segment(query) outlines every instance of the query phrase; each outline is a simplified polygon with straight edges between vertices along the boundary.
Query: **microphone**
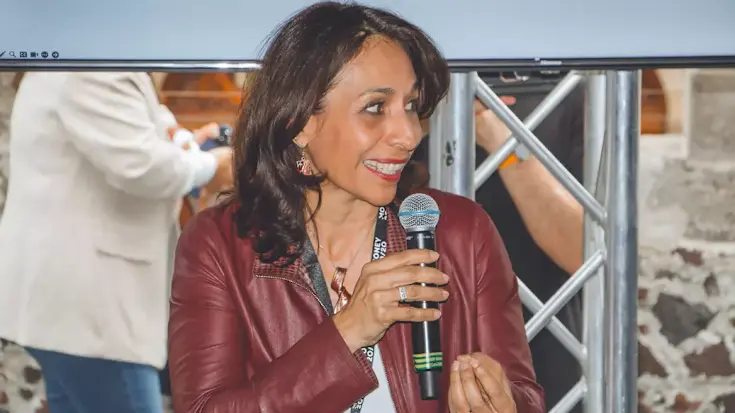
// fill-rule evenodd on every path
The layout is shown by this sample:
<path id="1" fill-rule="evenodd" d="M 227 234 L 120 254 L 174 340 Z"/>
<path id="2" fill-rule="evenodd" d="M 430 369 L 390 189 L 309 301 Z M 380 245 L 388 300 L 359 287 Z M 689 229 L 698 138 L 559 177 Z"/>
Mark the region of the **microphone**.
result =
<path id="1" fill-rule="evenodd" d="M 227 146 L 231 145 L 233 130 L 231 126 L 227 124 L 220 124 L 219 127 L 219 132 L 218 136 L 209 139 L 200 146 L 200 150 L 207 151 L 217 147 Z"/>
<path id="2" fill-rule="evenodd" d="M 441 348 L 439 320 L 412 323 L 412 336 L 414 367 L 419 379 L 420 396 L 422 400 L 433 400 L 438 398 L 439 392 L 440 377 L 443 365 L 443 356 Z M 401 204 L 398 215 L 401 224 L 406 232 L 407 249 L 427 249 L 436 251 L 435 242 L 435 229 L 439 221 L 440 213 L 437 203 L 433 198 L 425 194 L 418 193 L 408 196 Z M 426 309 L 430 308 L 439 309 L 439 303 L 422 301 L 411 303 L 414 307 Z M 419 265 L 437 268 L 435 263 Z M 428 286 L 423 282 L 421 286 Z"/>

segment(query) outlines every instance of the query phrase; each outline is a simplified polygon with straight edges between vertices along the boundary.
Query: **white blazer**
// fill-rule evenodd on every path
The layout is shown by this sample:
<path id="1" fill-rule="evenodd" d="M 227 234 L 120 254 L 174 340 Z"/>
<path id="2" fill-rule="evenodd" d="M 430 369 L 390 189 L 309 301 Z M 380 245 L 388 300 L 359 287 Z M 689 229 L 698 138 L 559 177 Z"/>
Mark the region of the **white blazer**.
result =
<path id="1" fill-rule="evenodd" d="M 194 173 L 186 152 L 166 139 L 170 115 L 162 111 L 152 82 L 146 73 L 31 73 L 26 74 L 17 93 L 10 126 L 10 180 L 4 214 L 0 220 L 0 336 L 26 346 L 76 355 L 146 364 L 159 368 L 165 365 L 171 247 L 180 198 L 191 188 Z"/>

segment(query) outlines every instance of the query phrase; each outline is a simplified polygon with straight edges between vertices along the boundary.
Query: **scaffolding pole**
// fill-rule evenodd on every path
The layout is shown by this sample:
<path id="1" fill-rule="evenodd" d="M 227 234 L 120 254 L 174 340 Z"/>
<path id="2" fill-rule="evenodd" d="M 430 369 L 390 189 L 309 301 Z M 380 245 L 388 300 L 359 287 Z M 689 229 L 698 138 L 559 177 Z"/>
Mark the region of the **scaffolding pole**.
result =
<path id="1" fill-rule="evenodd" d="M 610 174 L 607 187 L 608 217 L 606 232 L 606 242 L 608 253 L 608 263 L 605 274 L 606 281 L 605 324 L 606 341 L 604 362 L 606 390 L 604 413 L 635 413 L 637 408 L 637 266 L 638 241 L 637 232 L 637 200 L 638 144 L 640 133 L 640 71 L 612 71 L 607 73 L 607 89 L 608 95 L 606 124 Z"/>
<path id="2" fill-rule="evenodd" d="M 635 357 L 637 277 L 637 217 L 636 213 L 637 141 L 639 133 L 639 71 L 614 71 L 606 72 L 569 73 L 523 122 L 515 115 L 476 73 L 452 73 L 449 96 L 440 105 L 431 121 L 432 138 L 429 145 L 431 186 L 474 199 L 474 190 L 480 187 L 507 156 L 523 144 L 585 208 L 584 243 L 584 265 L 544 304 L 519 279 L 519 294 L 523 303 L 534 315 L 525 326 L 530 341 L 542 328 L 547 328 L 581 364 L 584 376 L 556 406 L 547 406 L 552 413 L 566 413 L 583 400 L 586 413 L 632 413 L 637 404 Z M 531 131 L 575 88 L 583 75 L 586 79 L 584 180 L 581 185 Z M 508 140 L 475 171 L 474 101 L 478 98 L 507 125 L 511 132 Z M 584 345 L 554 316 L 580 288 L 585 288 Z"/>
<path id="3" fill-rule="evenodd" d="M 431 123 L 440 125 L 439 146 L 442 151 L 442 155 L 429 155 L 431 159 L 441 159 L 440 188 L 446 191 L 474 199 L 475 131 L 474 113 L 475 83 L 471 73 L 452 73 L 449 91 L 445 102 L 436 113 L 437 119 Z M 436 146 L 430 146 L 429 151 L 436 150 Z"/>
<path id="4" fill-rule="evenodd" d="M 443 99 L 438 105 L 433 115 L 430 120 L 430 130 L 435 137 L 434 139 L 429 139 L 428 143 L 429 181 L 429 186 L 433 188 L 443 188 L 443 179 L 444 171 L 451 166 L 446 164 L 443 147 L 445 143 L 446 134 L 444 130 L 445 118 L 452 114 L 447 108 L 447 99 Z"/>
<path id="5" fill-rule="evenodd" d="M 604 403 L 604 345 L 605 341 L 604 318 L 604 269 L 599 269 L 587 282 L 583 291 L 584 320 L 583 325 L 583 335 L 586 352 L 586 362 L 583 369 L 587 384 L 587 390 L 584 400 L 584 413 L 599 413 L 603 411 Z M 603 162 L 605 158 L 603 152 L 605 132 L 606 98 L 606 77 L 604 72 L 586 72 L 585 93 L 583 180 L 585 188 L 601 203 L 605 205 L 604 192 L 607 161 Z M 604 249 L 604 234 L 602 228 L 590 217 L 589 213 L 585 213 L 584 228 L 584 257 L 587 261 L 595 254 Z"/>

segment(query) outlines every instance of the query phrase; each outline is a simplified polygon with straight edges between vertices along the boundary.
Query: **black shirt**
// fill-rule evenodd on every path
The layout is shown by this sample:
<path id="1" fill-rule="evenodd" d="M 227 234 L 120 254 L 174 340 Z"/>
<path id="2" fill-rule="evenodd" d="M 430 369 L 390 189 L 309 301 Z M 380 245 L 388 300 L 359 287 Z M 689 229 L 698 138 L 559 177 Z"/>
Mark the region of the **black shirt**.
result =
<path id="1" fill-rule="evenodd" d="M 536 244 L 527 230 L 517 209 L 499 175 L 495 172 L 476 193 L 476 201 L 481 204 L 493 220 L 503 240 L 515 272 L 518 276 L 542 302 L 546 302 L 571 276 L 555 264 Z M 584 93 L 582 87 L 577 87 L 534 131 L 535 135 L 580 182 L 582 178 L 583 150 Z M 579 363 L 546 328 L 530 342 L 538 382 L 544 387 L 547 397 L 547 409 L 551 409 L 581 378 Z M 581 296 L 580 293 L 556 316 L 580 339 L 582 331 L 582 309 Z M 543 94 L 521 94 L 516 96 L 516 103 L 510 107 L 521 120 L 528 116 L 544 98 Z M 427 160 L 427 141 L 426 138 L 414 155 L 414 160 Z M 478 147 L 476 153 L 477 167 L 488 156 L 484 149 Z M 527 322 L 533 314 L 524 308 L 524 316 Z"/>

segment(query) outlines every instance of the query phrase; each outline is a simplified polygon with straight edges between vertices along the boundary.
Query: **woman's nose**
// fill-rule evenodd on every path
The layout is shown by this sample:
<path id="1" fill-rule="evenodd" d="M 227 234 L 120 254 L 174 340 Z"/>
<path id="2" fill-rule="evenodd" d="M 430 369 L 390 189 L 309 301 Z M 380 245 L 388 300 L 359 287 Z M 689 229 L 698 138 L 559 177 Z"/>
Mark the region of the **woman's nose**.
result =
<path id="1" fill-rule="evenodd" d="M 409 113 L 399 114 L 390 118 L 389 133 L 390 139 L 392 144 L 399 146 L 411 151 L 417 147 L 421 140 L 421 125 L 415 114 Z"/>

